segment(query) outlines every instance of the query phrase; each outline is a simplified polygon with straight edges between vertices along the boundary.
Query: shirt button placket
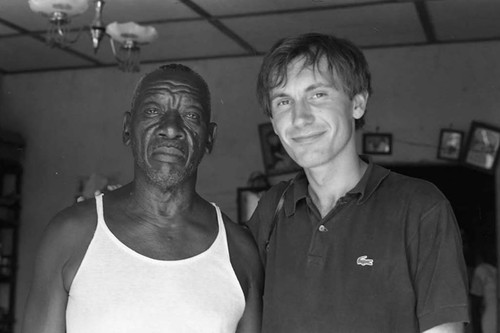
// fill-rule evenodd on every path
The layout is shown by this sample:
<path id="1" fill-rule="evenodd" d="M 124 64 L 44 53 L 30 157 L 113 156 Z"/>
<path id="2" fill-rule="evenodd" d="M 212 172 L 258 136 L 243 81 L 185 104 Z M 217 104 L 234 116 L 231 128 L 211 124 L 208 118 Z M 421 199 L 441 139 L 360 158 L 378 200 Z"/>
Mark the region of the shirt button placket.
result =
<path id="1" fill-rule="evenodd" d="M 316 230 L 313 234 L 312 242 L 310 246 L 308 258 L 308 264 L 312 264 L 322 266 L 324 262 L 323 253 L 325 249 L 325 244 L 323 243 L 327 240 L 324 237 L 319 235 L 326 233 L 328 230 L 322 223 Z"/>

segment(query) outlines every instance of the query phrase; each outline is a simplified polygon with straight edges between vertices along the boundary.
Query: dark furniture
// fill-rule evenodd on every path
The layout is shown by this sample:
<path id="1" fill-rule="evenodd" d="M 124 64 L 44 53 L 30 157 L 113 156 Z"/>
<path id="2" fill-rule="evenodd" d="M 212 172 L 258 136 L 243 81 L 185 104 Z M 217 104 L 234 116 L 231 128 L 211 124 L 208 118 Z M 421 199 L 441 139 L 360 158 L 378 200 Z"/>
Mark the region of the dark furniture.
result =
<path id="1" fill-rule="evenodd" d="M 22 167 L 21 163 L 24 144 L 22 140 L 18 135 L 0 130 L 0 333 L 12 333 L 15 321 L 16 281 L 18 249 L 20 202 Z"/>

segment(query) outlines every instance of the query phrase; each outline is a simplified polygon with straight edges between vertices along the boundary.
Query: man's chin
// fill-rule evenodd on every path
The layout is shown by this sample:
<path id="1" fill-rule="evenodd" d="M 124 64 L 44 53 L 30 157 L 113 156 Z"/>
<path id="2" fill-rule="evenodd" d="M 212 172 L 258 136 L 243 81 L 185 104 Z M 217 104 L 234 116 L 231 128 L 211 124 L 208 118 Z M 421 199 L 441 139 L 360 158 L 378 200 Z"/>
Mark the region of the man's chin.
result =
<path id="1" fill-rule="evenodd" d="M 183 183 L 181 179 L 176 179 L 172 178 L 166 179 L 153 178 L 149 178 L 148 181 L 152 187 L 153 187 L 163 192 L 167 191 L 174 188 L 179 187 L 179 185 Z"/>
<path id="2" fill-rule="evenodd" d="M 196 173 L 196 168 L 194 168 L 194 163 L 189 163 L 186 165 L 185 161 L 179 162 L 180 161 L 172 162 L 161 162 L 149 159 L 148 163 L 139 163 L 138 166 L 140 168 L 148 183 L 153 186 L 162 189 L 166 189 L 175 187 L 185 182 Z"/>
<path id="3" fill-rule="evenodd" d="M 192 172 L 190 173 L 185 167 L 179 168 L 172 167 L 167 170 L 163 170 L 156 172 L 148 172 L 147 175 L 150 184 L 154 186 L 163 190 L 167 190 L 171 188 L 177 187 L 185 182 L 191 176 Z"/>

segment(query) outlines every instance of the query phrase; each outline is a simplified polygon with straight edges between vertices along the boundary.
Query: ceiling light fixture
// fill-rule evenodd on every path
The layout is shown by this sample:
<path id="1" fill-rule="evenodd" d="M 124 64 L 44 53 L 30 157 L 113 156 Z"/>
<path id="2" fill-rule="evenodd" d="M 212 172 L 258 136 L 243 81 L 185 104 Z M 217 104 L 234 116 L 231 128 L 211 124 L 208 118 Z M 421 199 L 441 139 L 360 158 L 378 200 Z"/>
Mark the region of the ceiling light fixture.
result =
<path id="1" fill-rule="evenodd" d="M 79 38 L 84 27 L 81 27 L 76 36 L 71 39 L 68 37 L 69 27 L 72 17 L 82 14 L 88 10 L 90 0 L 29 0 L 29 5 L 31 10 L 48 18 L 49 24 L 46 35 L 46 40 L 48 45 L 53 46 L 65 47 L 76 42 Z M 102 20 L 102 12 L 105 0 L 94 0 L 95 15 L 89 29 L 92 40 L 93 49 L 95 54 L 98 50 L 100 42 L 105 34 L 105 26 Z"/>
<path id="2" fill-rule="evenodd" d="M 31 10 L 48 18 L 49 24 L 46 35 L 47 44 L 54 46 L 59 46 L 64 47 L 77 41 L 79 34 L 73 39 L 70 40 L 68 36 L 69 26 L 72 17 L 82 14 L 88 9 L 88 0 L 29 0 L 29 5 Z"/>
<path id="3" fill-rule="evenodd" d="M 151 26 L 142 26 L 134 22 L 122 23 L 114 22 L 106 26 L 101 18 L 105 0 L 93 0 L 95 14 L 90 26 L 87 27 L 91 36 L 94 53 L 96 53 L 103 38 L 106 33 L 110 38 L 112 51 L 117 62 L 120 70 L 127 72 L 136 72 L 140 70 L 140 47 L 153 41 L 158 37 L 156 29 Z M 68 36 L 70 31 L 69 26 L 72 17 L 82 14 L 88 9 L 91 0 L 28 0 L 31 10 L 44 16 L 49 19 L 49 27 L 47 31 L 46 38 L 47 44 L 53 47 L 65 47 L 77 41 L 84 27 L 80 28 L 77 35 L 71 39 Z M 121 45 L 115 49 L 115 41 Z"/>
<path id="4" fill-rule="evenodd" d="M 153 26 L 142 26 L 134 22 L 122 23 L 113 22 L 106 27 L 106 32 L 110 37 L 112 51 L 118 64 L 119 69 L 126 72 L 138 72 L 140 69 L 140 46 L 150 43 L 159 37 L 156 30 Z M 120 47 L 116 49 L 114 42 L 120 43 Z"/>

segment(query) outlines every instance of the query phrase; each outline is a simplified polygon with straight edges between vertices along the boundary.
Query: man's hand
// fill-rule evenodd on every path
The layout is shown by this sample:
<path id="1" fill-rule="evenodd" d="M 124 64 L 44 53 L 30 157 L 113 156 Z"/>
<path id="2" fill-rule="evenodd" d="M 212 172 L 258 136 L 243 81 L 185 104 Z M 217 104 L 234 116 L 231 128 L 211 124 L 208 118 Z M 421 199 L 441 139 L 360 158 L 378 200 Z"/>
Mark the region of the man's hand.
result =
<path id="1" fill-rule="evenodd" d="M 457 323 L 446 323 L 432 328 L 423 332 L 424 333 L 463 333 L 464 331 L 464 324 L 460 322 L 461 323 L 455 322 Z"/>

